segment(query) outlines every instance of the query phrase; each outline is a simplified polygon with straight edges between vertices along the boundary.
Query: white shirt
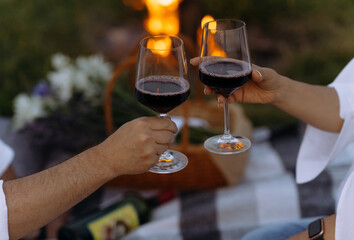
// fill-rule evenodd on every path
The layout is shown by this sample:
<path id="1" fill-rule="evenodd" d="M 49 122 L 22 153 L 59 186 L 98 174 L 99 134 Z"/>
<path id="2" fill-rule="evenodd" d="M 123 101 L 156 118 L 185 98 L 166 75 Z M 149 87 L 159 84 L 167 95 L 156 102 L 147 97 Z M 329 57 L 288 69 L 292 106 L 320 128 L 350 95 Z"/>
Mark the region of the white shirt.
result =
<path id="1" fill-rule="evenodd" d="M 5 239 L 9 239 L 8 230 L 8 223 L 7 208 L 4 194 L 2 184 L 3 186 L 3 182 L 4 181 L 0 180 L 0 239 L 7 240 Z"/>
<path id="2" fill-rule="evenodd" d="M 325 169 L 329 162 L 333 159 L 350 143 L 354 141 L 354 57 L 329 86 L 335 88 L 339 97 L 340 107 L 340 117 L 345 120 L 340 133 L 331 133 L 320 130 L 312 126 L 308 125 L 301 145 L 297 161 L 296 177 L 297 183 L 304 183 L 312 180 L 320 174 Z M 351 167 L 348 171 L 348 176 L 344 181 L 342 190 L 339 199 L 337 209 L 335 236 L 337 240 L 343 240 L 354 239 L 354 164 L 354 160 Z"/>
<path id="3" fill-rule="evenodd" d="M 6 202 L 5 195 L 3 191 L 3 182 L 4 181 L 0 180 L 0 239 L 3 240 L 9 239 L 8 230 L 8 224 L 7 207 Z M 0 176 L 2 175 L 11 163 L 14 156 L 14 153 L 12 149 L 0 140 Z"/>

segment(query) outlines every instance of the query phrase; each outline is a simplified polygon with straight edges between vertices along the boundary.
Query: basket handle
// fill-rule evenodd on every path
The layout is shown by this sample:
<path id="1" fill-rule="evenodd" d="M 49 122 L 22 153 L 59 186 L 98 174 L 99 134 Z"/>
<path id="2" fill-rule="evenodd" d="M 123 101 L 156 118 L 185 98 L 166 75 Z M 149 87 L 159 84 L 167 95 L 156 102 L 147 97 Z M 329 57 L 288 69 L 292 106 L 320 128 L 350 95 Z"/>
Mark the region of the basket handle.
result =
<path id="1" fill-rule="evenodd" d="M 118 80 L 122 72 L 127 68 L 134 65 L 136 63 L 137 59 L 136 55 L 135 54 L 130 56 L 126 59 L 120 64 L 116 67 L 111 78 L 107 84 L 106 87 L 104 98 L 104 110 L 106 126 L 106 132 L 108 136 L 112 134 L 114 131 L 113 121 L 112 106 L 112 98 L 114 87 Z"/>

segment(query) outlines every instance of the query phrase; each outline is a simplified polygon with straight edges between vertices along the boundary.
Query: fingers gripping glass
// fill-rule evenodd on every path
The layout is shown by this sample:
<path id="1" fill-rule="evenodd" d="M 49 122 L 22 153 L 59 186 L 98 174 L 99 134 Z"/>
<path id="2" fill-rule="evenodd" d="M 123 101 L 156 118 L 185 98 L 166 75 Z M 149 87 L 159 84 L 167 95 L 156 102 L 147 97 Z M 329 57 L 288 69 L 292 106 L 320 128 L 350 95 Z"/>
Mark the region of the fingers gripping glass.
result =
<path id="1" fill-rule="evenodd" d="M 203 27 L 203 33 L 201 47 L 201 61 L 199 67 L 199 78 L 205 85 L 211 87 L 215 93 L 223 96 L 227 99 L 231 94 L 250 80 L 252 71 L 250 58 L 246 34 L 246 27 L 244 22 L 238 20 L 226 19 L 221 20 L 217 20 L 206 23 Z M 233 136 L 230 134 L 229 119 L 229 109 L 227 100 L 224 105 L 224 134 L 207 139 L 204 143 L 205 148 L 211 152 L 219 154 L 233 154 L 240 153 L 250 148 L 251 143 L 248 138 L 241 136 Z"/>
<path id="2" fill-rule="evenodd" d="M 168 112 L 187 100 L 190 92 L 190 86 L 187 80 L 187 64 L 184 51 L 183 41 L 179 37 L 165 36 L 154 36 L 143 39 L 140 43 L 139 60 L 137 70 L 137 75 L 135 87 L 135 94 L 139 102 L 153 110 L 161 117 L 165 117 Z M 150 169 L 150 172 L 161 173 L 170 173 L 178 171 L 184 168 L 188 163 L 187 157 L 183 154 L 177 151 L 172 150 L 168 150 L 161 155 L 157 164 Z"/>

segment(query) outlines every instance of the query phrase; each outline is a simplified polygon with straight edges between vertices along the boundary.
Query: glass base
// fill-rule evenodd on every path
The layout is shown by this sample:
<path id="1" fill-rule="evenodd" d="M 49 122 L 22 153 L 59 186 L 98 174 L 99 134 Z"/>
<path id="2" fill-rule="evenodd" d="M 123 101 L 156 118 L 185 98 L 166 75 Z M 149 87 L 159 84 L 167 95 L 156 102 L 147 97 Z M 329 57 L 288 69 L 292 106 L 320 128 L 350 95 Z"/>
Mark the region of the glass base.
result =
<path id="1" fill-rule="evenodd" d="M 160 158 L 158 163 L 151 168 L 150 168 L 149 172 L 164 174 L 171 173 L 179 171 L 183 169 L 187 166 L 188 162 L 188 158 L 182 153 L 177 151 L 172 150 L 168 150 L 163 154 L 162 154 Z"/>
<path id="2" fill-rule="evenodd" d="M 242 136 L 230 136 L 219 135 L 207 139 L 204 143 L 204 147 L 209 151 L 213 153 L 220 154 L 236 154 L 241 153 L 249 149 L 251 145 L 251 141 L 247 138 Z"/>

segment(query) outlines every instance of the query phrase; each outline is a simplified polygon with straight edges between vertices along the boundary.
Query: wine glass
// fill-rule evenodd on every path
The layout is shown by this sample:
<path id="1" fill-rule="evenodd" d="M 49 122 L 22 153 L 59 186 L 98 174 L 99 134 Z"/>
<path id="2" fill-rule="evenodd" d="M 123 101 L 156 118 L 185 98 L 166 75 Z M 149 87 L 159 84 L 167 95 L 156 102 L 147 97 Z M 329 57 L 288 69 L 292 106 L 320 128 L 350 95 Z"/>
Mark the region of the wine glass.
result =
<path id="1" fill-rule="evenodd" d="M 187 62 L 185 56 L 183 39 L 173 36 L 160 35 L 148 37 L 141 40 L 140 45 L 139 58 L 135 88 L 135 95 L 139 102 L 153 110 L 161 117 L 166 117 L 167 113 L 188 99 L 190 91 L 190 86 L 187 80 Z M 148 171 L 156 173 L 172 173 L 183 169 L 188 163 L 188 158 L 182 153 L 172 150 L 168 150 L 161 155 L 157 164 Z"/>
<path id="2" fill-rule="evenodd" d="M 226 100 L 231 94 L 250 80 L 252 72 L 250 57 L 247 40 L 245 23 L 239 20 L 229 19 L 222 19 L 211 21 L 204 24 L 201 46 L 201 59 L 199 67 L 199 77 L 202 83 L 212 88 L 215 93 L 224 96 Z M 233 136 L 230 134 L 229 119 L 229 109 L 227 101 L 225 101 L 224 108 L 224 134 L 209 138 L 204 142 L 204 146 L 208 151 L 219 154 L 235 154 L 243 152 L 250 148 L 251 142 L 248 138 L 241 136 Z"/>

